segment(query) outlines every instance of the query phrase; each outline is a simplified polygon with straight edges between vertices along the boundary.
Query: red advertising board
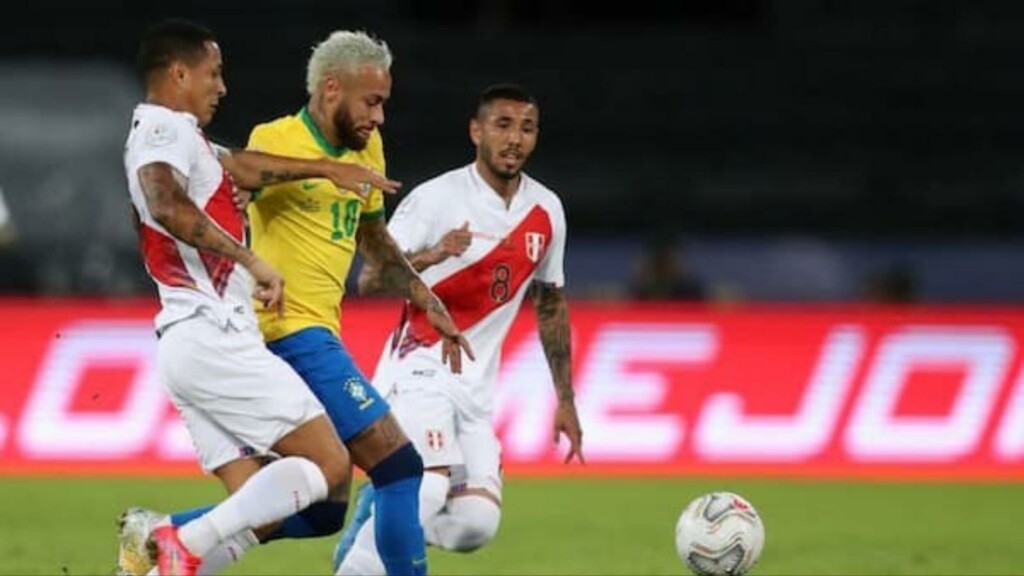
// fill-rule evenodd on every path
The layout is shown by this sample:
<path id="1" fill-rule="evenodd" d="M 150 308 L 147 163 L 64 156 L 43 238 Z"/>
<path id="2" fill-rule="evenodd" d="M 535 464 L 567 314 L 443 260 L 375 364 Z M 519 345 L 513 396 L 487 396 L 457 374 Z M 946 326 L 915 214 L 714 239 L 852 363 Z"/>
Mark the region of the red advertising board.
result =
<path id="1" fill-rule="evenodd" d="M 749 306 L 727 308 L 675 305 L 575 302 L 571 310 L 577 404 L 585 430 L 586 467 L 561 465 L 564 446 L 553 445 L 550 421 L 556 404 L 530 310 L 524 310 L 507 341 L 497 395 L 495 422 L 504 446 L 503 460 L 508 474 L 760 474 L 838 477 L 1024 479 L 1024 309 L 988 307 Z M 0 300 L 0 379 L 0 473 L 59 472 L 197 474 L 191 442 L 155 377 L 153 301 Z M 346 303 L 344 339 L 359 364 L 371 372 L 389 330 L 399 318 L 395 302 L 354 300 Z"/>

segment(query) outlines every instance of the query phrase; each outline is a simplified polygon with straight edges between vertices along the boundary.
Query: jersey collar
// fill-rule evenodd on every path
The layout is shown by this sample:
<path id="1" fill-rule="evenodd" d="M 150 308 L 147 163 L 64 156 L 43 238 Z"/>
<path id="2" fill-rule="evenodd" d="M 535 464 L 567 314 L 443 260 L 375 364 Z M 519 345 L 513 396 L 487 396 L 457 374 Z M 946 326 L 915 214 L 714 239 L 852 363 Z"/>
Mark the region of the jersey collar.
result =
<path id="1" fill-rule="evenodd" d="M 166 110 L 174 114 L 182 116 L 183 118 L 194 126 L 198 128 L 198 118 L 190 112 L 182 110 L 176 110 L 160 104 L 156 104 L 148 102 L 141 102 L 136 108 L 153 108 Z"/>
<path id="2" fill-rule="evenodd" d="M 319 147 L 331 157 L 337 158 L 345 154 L 348 150 L 345 146 L 336 146 L 330 143 L 324 136 L 308 112 L 308 108 L 304 106 L 299 113 L 300 118 L 313 137 Z"/>
<path id="3" fill-rule="evenodd" d="M 527 184 L 528 179 L 525 172 L 520 171 L 520 183 L 510 202 L 507 207 L 503 199 L 487 182 L 480 173 L 475 161 L 468 165 L 471 177 L 474 182 L 476 190 L 488 200 L 500 205 L 504 210 L 512 210 L 517 203 L 522 201 Z"/>

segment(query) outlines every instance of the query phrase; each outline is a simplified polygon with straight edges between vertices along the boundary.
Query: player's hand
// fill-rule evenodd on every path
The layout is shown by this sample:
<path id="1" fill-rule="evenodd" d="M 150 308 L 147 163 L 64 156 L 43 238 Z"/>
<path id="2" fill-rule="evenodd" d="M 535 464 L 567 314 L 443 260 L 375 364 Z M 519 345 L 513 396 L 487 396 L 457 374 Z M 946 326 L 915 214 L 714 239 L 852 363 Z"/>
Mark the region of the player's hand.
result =
<path id="1" fill-rule="evenodd" d="M 568 464 L 575 457 L 581 464 L 585 464 L 585 459 L 582 450 L 582 431 L 575 406 L 572 400 L 559 401 L 554 418 L 554 442 L 557 447 L 560 440 L 560 435 L 565 435 L 569 441 L 569 450 L 563 462 Z"/>
<path id="2" fill-rule="evenodd" d="M 254 279 L 256 284 L 253 297 L 263 303 L 265 309 L 275 310 L 278 317 L 283 316 L 283 299 L 284 279 L 271 266 L 261 259 L 255 256 L 245 266 Z"/>
<path id="3" fill-rule="evenodd" d="M 244 213 L 248 205 L 252 200 L 253 196 L 252 192 L 249 190 L 236 187 L 233 187 L 232 200 L 235 206 L 239 211 Z"/>
<path id="4" fill-rule="evenodd" d="M 426 313 L 428 319 L 433 327 L 441 335 L 442 351 L 442 362 L 448 365 L 453 373 L 458 374 L 462 373 L 462 355 L 465 354 L 471 361 L 476 359 L 468 341 L 458 328 L 443 306 L 431 306 Z"/>
<path id="5" fill-rule="evenodd" d="M 401 182 L 389 179 L 374 171 L 361 165 L 352 163 L 342 163 L 331 161 L 325 161 L 325 177 L 329 179 L 337 186 L 354 192 L 365 198 L 369 195 L 372 189 L 380 189 L 383 193 L 394 194 L 401 186 Z"/>
<path id="6" fill-rule="evenodd" d="M 460 228 L 453 229 L 446 233 L 434 247 L 436 263 L 442 262 L 449 257 L 462 255 L 472 242 L 473 234 L 469 230 L 469 222 L 467 221 Z"/>

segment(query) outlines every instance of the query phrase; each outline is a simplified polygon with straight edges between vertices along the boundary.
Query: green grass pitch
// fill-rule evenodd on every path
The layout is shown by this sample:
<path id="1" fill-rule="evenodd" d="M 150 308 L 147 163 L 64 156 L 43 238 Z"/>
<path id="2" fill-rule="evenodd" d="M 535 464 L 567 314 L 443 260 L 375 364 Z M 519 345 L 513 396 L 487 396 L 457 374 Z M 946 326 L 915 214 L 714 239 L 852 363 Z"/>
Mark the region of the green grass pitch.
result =
<path id="1" fill-rule="evenodd" d="M 1021 484 L 861 483 L 772 479 L 678 478 L 636 479 L 515 479 L 507 481 L 502 530 L 489 547 L 468 556 L 430 550 L 431 574 L 580 575 L 663 575 L 688 573 L 675 555 L 672 530 L 678 513 L 689 500 L 703 492 L 720 489 L 734 491 L 747 497 L 764 517 L 767 538 L 764 554 L 751 574 L 850 574 L 994 575 L 1024 573 L 1021 519 L 1024 508 Z M 112 574 L 116 559 L 116 515 L 127 505 L 142 505 L 167 510 L 211 502 L 222 496 L 213 478 L 157 479 L 47 477 L 43 478 L 0 478 L 0 575 L 59 574 L 75 575 Z M 254 550 L 226 574 L 243 575 L 327 574 L 334 537 L 301 541 L 281 541 Z"/>

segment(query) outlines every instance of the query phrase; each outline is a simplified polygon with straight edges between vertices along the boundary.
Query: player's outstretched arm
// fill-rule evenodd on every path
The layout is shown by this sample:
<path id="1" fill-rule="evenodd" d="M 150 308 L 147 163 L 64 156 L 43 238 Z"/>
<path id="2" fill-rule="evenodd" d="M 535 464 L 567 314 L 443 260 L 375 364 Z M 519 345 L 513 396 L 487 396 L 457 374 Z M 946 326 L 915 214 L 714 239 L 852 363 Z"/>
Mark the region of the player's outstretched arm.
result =
<path id="1" fill-rule="evenodd" d="M 170 234 L 179 240 L 196 248 L 212 252 L 239 263 L 247 269 L 258 284 L 254 296 L 270 308 L 280 311 L 284 281 L 279 274 L 247 248 L 210 220 L 206 213 L 199 209 L 185 191 L 187 179 L 167 163 L 157 162 L 139 167 L 138 175 L 148 209 L 154 220 Z"/>
<path id="2" fill-rule="evenodd" d="M 248 150 L 232 150 L 218 155 L 222 164 L 231 175 L 237 187 L 248 189 L 256 189 L 278 183 L 309 178 L 328 178 L 337 186 L 366 196 L 372 188 L 377 188 L 386 193 L 394 193 L 400 188 L 401 183 L 387 178 L 360 164 L 337 162 L 325 159 L 301 159 Z"/>
<path id="3" fill-rule="evenodd" d="M 472 242 L 473 234 L 469 229 L 469 224 L 467 220 L 461 227 L 450 230 L 433 246 L 414 252 L 407 252 L 406 256 L 410 263 L 417 272 L 423 271 L 431 266 L 442 263 L 451 257 L 463 254 Z"/>
<path id="4" fill-rule="evenodd" d="M 409 251 L 405 253 L 406 259 L 416 272 L 421 272 L 429 267 L 443 262 L 453 256 L 459 256 L 469 247 L 472 242 L 473 233 L 469 231 L 469 223 L 465 222 L 461 227 L 449 231 L 435 245 L 415 251 Z M 363 266 L 358 278 L 358 287 L 361 295 L 384 295 L 384 286 L 380 283 L 379 274 L 379 269 L 373 266 Z"/>
<path id="5" fill-rule="evenodd" d="M 471 360 L 475 359 L 471 347 L 449 314 L 443 303 L 420 278 L 388 231 L 383 218 L 361 221 L 357 233 L 358 244 L 365 261 L 359 279 L 360 293 L 390 294 L 404 297 L 427 314 L 427 318 L 442 337 L 442 360 L 449 365 L 453 373 L 461 373 L 461 359 L 464 352 Z"/>
<path id="6" fill-rule="evenodd" d="M 550 369 L 558 403 L 554 423 L 554 441 L 558 443 L 560 433 L 568 438 L 570 446 L 565 459 L 567 463 L 575 457 L 581 462 L 585 462 L 582 450 L 582 432 L 575 406 L 571 370 L 571 333 L 568 315 L 568 305 L 564 290 L 552 284 L 534 282 L 532 287 L 534 307 L 536 312 L 540 339 Z"/>

